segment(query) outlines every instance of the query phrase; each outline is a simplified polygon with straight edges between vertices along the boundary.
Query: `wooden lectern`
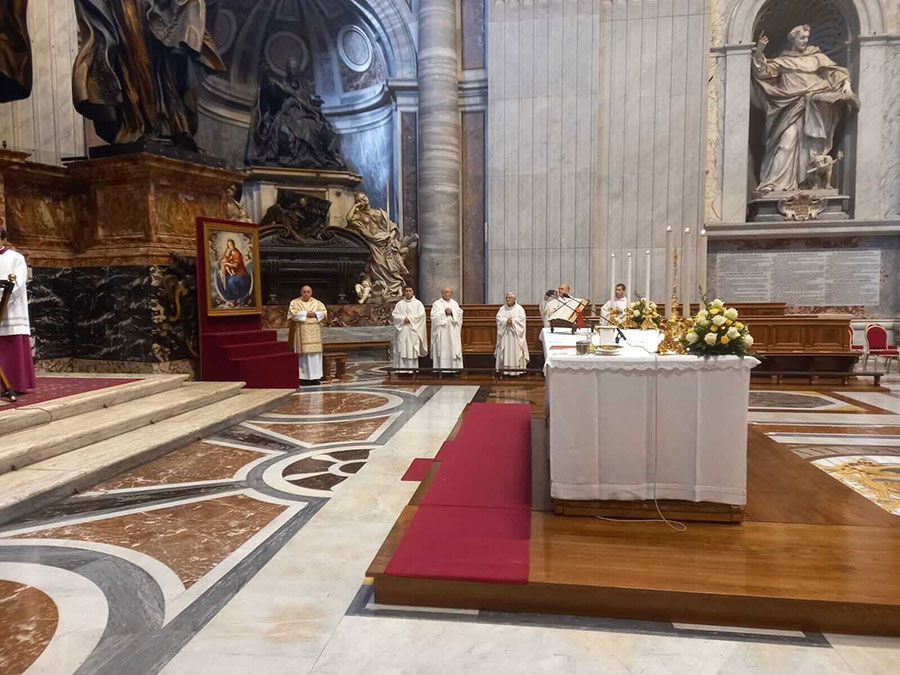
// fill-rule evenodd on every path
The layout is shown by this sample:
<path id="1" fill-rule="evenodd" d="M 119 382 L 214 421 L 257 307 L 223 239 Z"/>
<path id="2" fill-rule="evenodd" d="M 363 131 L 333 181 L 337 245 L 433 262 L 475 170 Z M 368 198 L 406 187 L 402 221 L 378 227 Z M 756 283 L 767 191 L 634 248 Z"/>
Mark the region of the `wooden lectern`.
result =
<path id="1" fill-rule="evenodd" d="M 0 322 L 2 322 L 5 315 L 11 294 L 14 287 L 16 279 L 15 275 L 9 275 L 8 280 L 0 280 L 0 311 Z M 6 398 L 13 402 L 16 402 L 13 386 L 1 368 L 0 369 L 0 398 Z"/>

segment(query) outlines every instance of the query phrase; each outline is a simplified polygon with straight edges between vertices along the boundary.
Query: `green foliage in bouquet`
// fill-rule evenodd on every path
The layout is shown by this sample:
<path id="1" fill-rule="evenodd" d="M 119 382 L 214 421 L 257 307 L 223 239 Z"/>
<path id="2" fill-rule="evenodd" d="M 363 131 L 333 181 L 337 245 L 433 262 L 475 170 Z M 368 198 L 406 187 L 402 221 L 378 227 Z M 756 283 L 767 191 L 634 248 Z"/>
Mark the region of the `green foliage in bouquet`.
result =
<path id="1" fill-rule="evenodd" d="M 649 306 L 652 312 L 651 319 L 655 324 L 657 329 L 660 329 L 663 321 L 657 310 L 657 304 L 643 297 L 638 300 L 630 304 L 625 317 L 628 321 L 629 325 L 634 324 L 640 325 L 643 320 L 643 313 L 645 308 Z"/>
<path id="2" fill-rule="evenodd" d="M 693 327 L 682 337 L 682 343 L 689 353 L 699 356 L 725 355 L 750 356 L 754 355 L 750 350 L 754 340 L 749 331 L 749 327 L 738 320 L 738 311 L 733 308 L 727 308 L 719 298 L 709 302 L 705 296 L 701 299 L 705 307 L 693 319 Z"/>

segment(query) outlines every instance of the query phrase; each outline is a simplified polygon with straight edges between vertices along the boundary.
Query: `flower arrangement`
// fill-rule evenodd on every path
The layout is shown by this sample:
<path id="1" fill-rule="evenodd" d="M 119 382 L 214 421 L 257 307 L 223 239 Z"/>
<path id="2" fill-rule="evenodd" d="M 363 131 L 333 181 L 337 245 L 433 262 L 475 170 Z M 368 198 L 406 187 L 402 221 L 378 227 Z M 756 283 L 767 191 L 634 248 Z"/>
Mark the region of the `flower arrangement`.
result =
<path id="1" fill-rule="evenodd" d="M 657 310 L 657 304 L 643 297 L 638 300 L 630 304 L 625 317 L 627 319 L 626 328 L 636 328 L 647 329 L 647 327 L 641 325 L 644 315 L 644 310 L 649 307 L 651 311 L 650 320 L 655 324 L 656 330 L 660 328 L 663 320 Z"/>
<path id="2" fill-rule="evenodd" d="M 694 318 L 692 329 L 683 336 L 682 341 L 687 351 L 698 356 L 721 355 L 731 355 L 744 356 L 753 355 L 750 350 L 754 341 L 748 327 L 738 319 L 738 311 L 733 308 L 727 308 L 719 298 L 709 302 L 704 296 L 702 299 L 705 309 L 700 310 Z"/>

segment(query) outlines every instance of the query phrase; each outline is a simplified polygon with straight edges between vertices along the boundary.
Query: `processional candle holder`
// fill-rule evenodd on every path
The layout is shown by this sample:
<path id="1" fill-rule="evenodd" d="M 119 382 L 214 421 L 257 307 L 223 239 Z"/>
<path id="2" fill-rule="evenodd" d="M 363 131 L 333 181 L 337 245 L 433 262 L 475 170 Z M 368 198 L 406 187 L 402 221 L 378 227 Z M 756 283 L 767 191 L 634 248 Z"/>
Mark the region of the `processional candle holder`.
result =
<path id="1" fill-rule="evenodd" d="M 678 251 L 675 247 L 673 258 L 673 288 L 669 316 L 664 323 L 663 331 L 664 337 L 658 347 L 658 352 L 662 354 L 669 354 L 684 355 L 686 351 L 681 341 L 685 330 L 686 322 L 679 317 L 677 284 L 678 268 Z"/>

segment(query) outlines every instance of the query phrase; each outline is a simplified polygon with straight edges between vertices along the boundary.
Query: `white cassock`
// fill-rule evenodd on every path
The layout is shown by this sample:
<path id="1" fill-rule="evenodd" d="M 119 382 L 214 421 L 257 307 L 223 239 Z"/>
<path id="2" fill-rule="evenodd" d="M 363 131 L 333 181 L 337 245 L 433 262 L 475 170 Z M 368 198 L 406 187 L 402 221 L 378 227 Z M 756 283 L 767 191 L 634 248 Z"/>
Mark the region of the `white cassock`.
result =
<path id="1" fill-rule="evenodd" d="M 434 368 L 443 369 L 461 369 L 463 366 L 461 336 L 461 328 L 464 313 L 454 298 L 446 301 L 441 298 L 433 303 L 431 313 L 431 322 L 432 338 L 431 351 Z M 450 314 L 445 313 L 447 308 L 451 310 Z"/>
<path id="2" fill-rule="evenodd" d="M 0 324 L 0 336 L 24 335 L 31 336 L 28 308 L 27 291 L 27 278 L 28 270 L 25 258 L 18 252 L 6 247 L 0 257 L 0 279 L 6 281 L 10 275 L 15 275 L 16 279 L 2 324 Z"/>
<path id="3" fill-rule="evenodd" d="M 408 299 L 404 298 L 397 302 L 392 313 L 393 322 L 396 332 L 394 336 L 393 355 L 393 368 L 414 369 L 418 368 L 419 357 L 427 355 L 426 315 L 424 305 L 416 298 Z M 409 318 L 409 322 L 404 321 Z"/>
<path id="4" fill-rule="evenodd" d="M 619 316 L 620 318 L 624 316 L 624 312 L 629 308 L 629 302 L 626 296 L 620 299 L 608 300 L 601 308 L 600 313 L 602 318 L 609 319 L 610 308 L 614 306 L 619 310 Z"/>
<path id="5" fill-rule="evenodd" d="M 497 326 L 497 342 L 495 352 L 497 369 L 505 368 L 512 369 L 525 369 L 529 361 L 529 351 L 526 338 L 526 317 L 524 309 L 517 303 L 511 307 L 505 304 L 500 308 L 496 316 Z"/>

